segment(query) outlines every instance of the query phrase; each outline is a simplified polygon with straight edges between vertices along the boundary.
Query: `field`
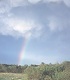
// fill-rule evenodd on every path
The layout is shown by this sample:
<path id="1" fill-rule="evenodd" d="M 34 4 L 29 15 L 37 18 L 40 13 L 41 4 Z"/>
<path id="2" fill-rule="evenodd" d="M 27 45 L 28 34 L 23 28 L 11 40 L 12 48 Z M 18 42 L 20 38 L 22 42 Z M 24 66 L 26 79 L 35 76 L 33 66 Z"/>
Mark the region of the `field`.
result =
<path id="1" fill-rule="evenodd" d="M 60 64 L 59 63 L 55 64 L 48 64 L 42 63 L 39 65 L 28 65 L 30 66 L 26 65 L 22 66 L 13 65 L 1 64 L 0 67 L 0 80 L 70 80 L 70 61 L 65 61 L 67 62 L 64 62 Z"/>
<path id="2" fill-rule="evenodd" d="M 24 73 L 24 76 L 21 72 L 21 74 L 15 73 L 0 73 L 0 80 L 27 80 L 27 77 Z"/>

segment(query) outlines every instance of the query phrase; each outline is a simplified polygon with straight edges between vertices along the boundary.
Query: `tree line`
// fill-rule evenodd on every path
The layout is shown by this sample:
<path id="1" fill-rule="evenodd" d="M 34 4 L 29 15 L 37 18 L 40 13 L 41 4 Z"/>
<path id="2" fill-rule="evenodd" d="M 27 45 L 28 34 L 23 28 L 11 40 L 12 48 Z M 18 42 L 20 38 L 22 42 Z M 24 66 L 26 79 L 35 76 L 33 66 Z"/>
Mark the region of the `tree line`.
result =
<path id="1" fill-rule="evenodd" d="M 32 65 L 34 64 L 30 65 L 23 65 L 25 66 L 18 65 L 20 66 L 16 65 L 12 65 L 4 64 L 0 64 L 0 72 L 4 73 L 2 72 L 7 73 L 21 73 L 26 75 L 28 80 L 70 80 L 70 61 L 66 61 L 60 64 L 59 63 L 53 64 L 49 63 L 51 64 L 46 64 L 42 62 L 40 65 Z"/>

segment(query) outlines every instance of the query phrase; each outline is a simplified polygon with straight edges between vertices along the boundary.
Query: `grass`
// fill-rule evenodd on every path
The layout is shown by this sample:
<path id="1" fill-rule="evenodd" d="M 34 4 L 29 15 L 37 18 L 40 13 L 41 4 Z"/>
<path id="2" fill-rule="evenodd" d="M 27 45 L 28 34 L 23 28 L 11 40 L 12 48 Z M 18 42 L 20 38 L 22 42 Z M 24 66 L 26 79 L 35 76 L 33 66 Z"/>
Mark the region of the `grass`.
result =
<path id="1" fill-rule="evenodd" d="M 27 75 L 25 74 L 11 73 L 0 73 L 0 80 L 28 80 L 27 77 Z"/>

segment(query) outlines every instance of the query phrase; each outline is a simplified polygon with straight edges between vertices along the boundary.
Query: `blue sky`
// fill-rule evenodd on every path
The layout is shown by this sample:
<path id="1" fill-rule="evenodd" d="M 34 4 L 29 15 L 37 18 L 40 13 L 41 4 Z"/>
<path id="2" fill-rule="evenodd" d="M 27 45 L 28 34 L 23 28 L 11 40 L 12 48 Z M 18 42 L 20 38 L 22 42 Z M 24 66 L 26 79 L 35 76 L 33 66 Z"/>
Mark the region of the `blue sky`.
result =
<path id="1" fill-rule="evenodd" d="M 40 64 L 42 62 L 49 63 L 53 63 L 66 61 L 70 61 L 70 1 L 68 0 L 0 0 L 0 63 L 13 64 L 18 64 L 19 56 L 22 52 L 22 59 L 20 59 L 20 63 L 21 65 L 28 64 Z"/>

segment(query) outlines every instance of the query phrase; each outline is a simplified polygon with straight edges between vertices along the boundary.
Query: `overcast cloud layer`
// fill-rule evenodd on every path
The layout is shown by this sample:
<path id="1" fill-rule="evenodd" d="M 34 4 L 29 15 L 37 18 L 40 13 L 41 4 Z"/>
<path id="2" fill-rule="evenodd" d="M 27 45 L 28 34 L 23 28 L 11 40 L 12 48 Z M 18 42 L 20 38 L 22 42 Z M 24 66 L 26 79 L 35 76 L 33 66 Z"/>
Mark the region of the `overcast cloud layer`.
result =
<path id="1" fill-rule="evenodd" d="M 38 37 L 42 35 L 43 33 L 44 35 L 45 29 L 47 33 L 49 31 L 51 32 L 62 31 L 68 28 L 69 28 L 70 24 L 70 0 L 0 0 L 0 34 L 3 35 L 7 35 L 19 37 L 23 37 L 27 36 L 28 37 L 32 36 L 36 37 L 36 36 Z"/>

